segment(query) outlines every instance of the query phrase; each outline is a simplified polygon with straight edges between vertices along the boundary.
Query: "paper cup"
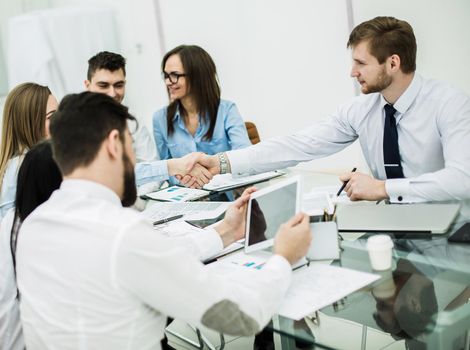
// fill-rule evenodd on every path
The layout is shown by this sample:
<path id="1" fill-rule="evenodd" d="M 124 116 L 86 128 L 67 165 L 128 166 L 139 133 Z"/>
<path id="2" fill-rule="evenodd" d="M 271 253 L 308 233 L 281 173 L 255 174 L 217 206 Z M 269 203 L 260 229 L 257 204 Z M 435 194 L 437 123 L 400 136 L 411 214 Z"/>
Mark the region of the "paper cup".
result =
<path id="1" fill-rule="evenodd" d="M 375 270 L 380 271 L 390 269 L 392 264 L 392 253 L 393 243 L 391 239 L 388 235 L 376 235 L 368 238 L 367 244 L 367 248 L 372 268 Z"/>

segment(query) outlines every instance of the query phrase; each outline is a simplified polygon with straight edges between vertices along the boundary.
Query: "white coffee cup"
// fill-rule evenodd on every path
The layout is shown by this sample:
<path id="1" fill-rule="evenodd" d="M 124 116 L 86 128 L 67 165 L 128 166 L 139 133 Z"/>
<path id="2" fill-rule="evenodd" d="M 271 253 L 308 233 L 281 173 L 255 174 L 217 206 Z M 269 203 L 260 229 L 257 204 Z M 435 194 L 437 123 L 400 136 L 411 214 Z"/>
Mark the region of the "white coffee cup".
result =
<path id="1" fill-rule="evenodd" d="M 393 243 L 389 235 L 380 234 L 369 237 L 367 241 L 367 248 L 372 268 L 378 271 L 390 269 L 392 265 L 392 253 Z"/>

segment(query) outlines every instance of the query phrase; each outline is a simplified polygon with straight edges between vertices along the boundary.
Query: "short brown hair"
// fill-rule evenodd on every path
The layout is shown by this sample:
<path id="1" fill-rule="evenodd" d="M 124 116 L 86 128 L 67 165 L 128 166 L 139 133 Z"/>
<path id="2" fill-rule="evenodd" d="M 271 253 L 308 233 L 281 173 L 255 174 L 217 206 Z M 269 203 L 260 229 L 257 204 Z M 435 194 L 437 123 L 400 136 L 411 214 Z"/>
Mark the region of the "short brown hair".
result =
<path id="1" fill-rule="evenodd" d="M 416 39 L 412 27 L 408 22 L 397 19 L 393 17 L 377 17 L 371 20 L 363 22 L 354 28 L 349 37 L 347 44 L 347 48 L 352 48 L 364 41 L 369 41 L 369 51 L 377 59 L 380 64 L 384 63 L 386 59 L 394 54 L 399 55 L 401 62 L 401 69 L 403 73 L 413 73 L 416 69 L 416 56 L 417 48 Z"/>
<path id="2" fill-rule="evenodd" d="M 125 68 L 126 62 L 125 58 L 121 55 L 116 53 L 105 51 L 103 51 L 98 53 L 92 57 L 88 60 L 88 64 L 87 79 L 90 81 L 97 70 L 104 69 L 113 72 L 122 69 L 124 76 L 126 76 L 126 72 Z"/>
<path id="3" fill-rule="evenodd" d="M 54 158 L 59 168 L 64 176 L 68 175 L 80 166 L 88 166 L 95 158 L 103 142 L 112 130 L 118 130 L 120 139 L 124 144 L 124 134 L 128 127 L 127 121 L 137 122 L 135 118 L 128 113 L 128 108 L 104 94 L 88 92 L 77 94 L 71 94 L 64 97 L 61 102 L 58 109 L 50 123 L 51 140 Z"/>

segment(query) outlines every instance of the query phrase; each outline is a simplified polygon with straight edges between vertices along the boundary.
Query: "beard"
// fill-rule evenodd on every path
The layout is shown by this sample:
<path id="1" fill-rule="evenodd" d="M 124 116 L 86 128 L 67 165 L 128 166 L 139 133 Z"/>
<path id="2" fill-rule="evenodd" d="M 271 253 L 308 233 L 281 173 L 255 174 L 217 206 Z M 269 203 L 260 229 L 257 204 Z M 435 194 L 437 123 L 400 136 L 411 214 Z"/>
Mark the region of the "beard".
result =
<path id="1" fill-rule="evenodd" d="M 124 207 L 128 207 L 132 206 L 135 202 L 137 197 L 137 192 L 135 180 L 135 176 L 134 167 L 128 156 L 126 152 L 123 152 L 122 160 L 124 167 L 124 172 L 123 176 L 124 186 L 123 194 L 121 202 Z"/>
<path id="2" fill-rule="evenodd" d="M 392 82 L 392 80 L 391 76 L 386 73 L 385 68 L 384 66 L 382 70 L 375 81 L 369 84 L 368 84 L 362 89 L 361 90 L 363 94 L 375 93 L 380 92 L 384 90 L 388 87 L 389 87 Z"/>

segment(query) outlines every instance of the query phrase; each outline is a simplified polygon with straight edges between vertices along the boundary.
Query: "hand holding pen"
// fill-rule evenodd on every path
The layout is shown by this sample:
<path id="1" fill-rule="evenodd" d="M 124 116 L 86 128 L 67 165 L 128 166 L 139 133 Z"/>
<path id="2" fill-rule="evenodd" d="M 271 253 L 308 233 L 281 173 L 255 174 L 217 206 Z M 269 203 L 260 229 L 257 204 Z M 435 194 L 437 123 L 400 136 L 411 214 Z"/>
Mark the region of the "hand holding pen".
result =
<path id="1" fill-rule="evenodd" d="M 346 186 L 348 182 L 349 181 L 344 181 L 342 185 L 337 193 L 337 196 L 341 196 L 340 195 Z M 351 173 L 355 172 L 357 169 L 355 166 L 351 171 Z"/>

